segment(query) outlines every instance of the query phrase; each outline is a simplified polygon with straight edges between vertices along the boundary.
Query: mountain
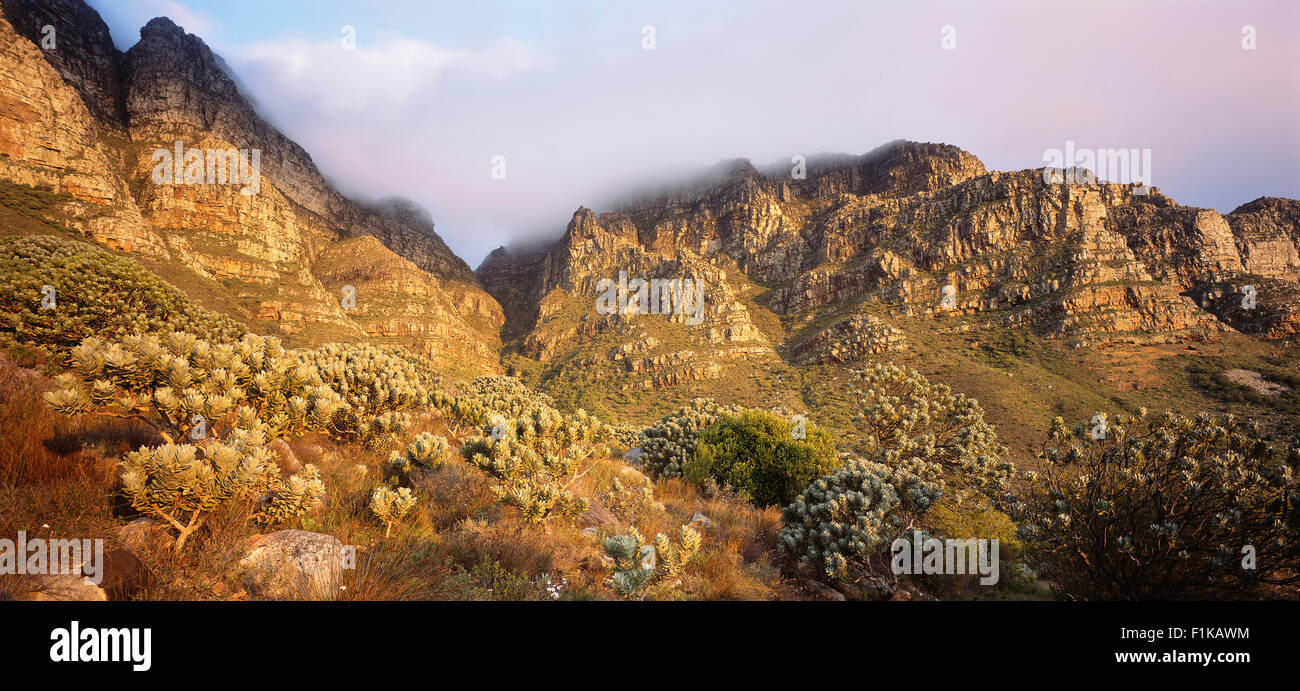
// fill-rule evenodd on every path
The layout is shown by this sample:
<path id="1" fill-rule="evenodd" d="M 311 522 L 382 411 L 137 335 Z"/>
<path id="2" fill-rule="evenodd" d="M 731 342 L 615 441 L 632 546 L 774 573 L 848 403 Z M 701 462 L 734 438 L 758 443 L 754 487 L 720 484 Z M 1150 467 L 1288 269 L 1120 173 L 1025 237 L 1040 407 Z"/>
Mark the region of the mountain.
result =
<path id="1" fill-rule="evenodd" d="M 428 213 L 404 199 L 359 204 L 329 186 L 307 152 L 259 116 L 219 56 L 165 17 L 149 21 L 130 50 L 119 52 L 99 15 L 79 0 L 0 1 L 0 186 L 37 186 L 52 195 L 13 194 L 0 208 L 0 228 L 7 233 L 71 232 L 137 261 L 203 305 L 294 344 L 363 340 L 409 345 L 459 376 L 507 369 L 569 406 L 645 421 L 696 395 L 814 413 L 831 426 L 848 424 L 847 393 L 852 368 L 873 359 L 908 364 L 982 400 L 1017 449 L 1027 451 L 1055 413 L 1073 417 L 1113 408 L 1223 409 L 1242 389 L 1227 371 L 1269 372 L 1291 368 L 1300 320 L 1300 201 L 1262 197 L 1225 214 L 1181 205 L 1158 190 L 1122 184 L 1048 184 L 1042 170 L 992 171 L 974 155 L 949 144 L 896 141 L 861 155 L 829 154 L 809 159 L 805 175 L 740 159 L 724 161 L 692 179 L 629 194 L 611 211 L 576 210 L 561 238 L 493 251 L 474 272 L 439 239 Z M 638 315 L 600 305 L 639 281 L 681 281 L 655 287 L 701 286 L 702 311 L 691 313 L 691 293 L 669 293 L 663 315 Z M 200 150 L 199 176 L 212 173 L 211 152 L 239 151 L 229 171 L 256 169 L 255 184 L 171 184 L 166 175 L 187 173 L 186 150 Z M 182 166 L 163 165 L 180 141 Z"/>
<path id="2" fill-rule="evenodd" d="M 764 173 L 745 160 L 727 162 L 694 184 L 645 196 L 607 214 L 578 208 L 562 237 L 546 247 L 493 251 L 476 271 L 516 326 L 506 334 L 507 351 L 551 393 L 568 391 L 595 408 L 627 402 L 626 392 L 656 390 L 654 411 L 690 395 L 749 396 L 798 409 L 810 404 L 823 382 L 843 376 L 834 366 L 882 356 L 918 360 L 921 368 L 949 369 L 995 401 L 1008 395 L 1007 372 L 989 371 L 983 381 L 961 353 L 986 351 L 1011 336 L 1078 359 L 1123 348 L 1147 354 L 1249 341 L 1266 350 L 1295 342 L 1300 291 L 1300 201 L 1262 198 L 1227 213 L 1181 206 L 1154 187 L 1142 194 L 1126 184 L 1047 184 L 1042 170 L 989 171 L 975 156 L 950 145 L 898 141 L 861 156 L 836 156 L 810 161 L 805 178 L 794 180 L 789 170 Z M 705 319 L 696 327 L 657 315 L 600 314 L 595 301 L 603 278 L 617 280 L 620 271 L 641 279 L 702 278 L 707 286 Z M 1106 401 L 1109 389 L 1095 376 L 1073 403 L 1056 401 L 1038 408 L 1080 407 L 1079 398 Z M 1241 307 L 1247 289 L 1257 301 L 1253 310 Z M 1011 397 L 1033 394 L 1011 386 Z"/>
<path id="3" fill-rule="evenodd" d="M 162 16 L 142 27 L 139 41 L 124 53 L 117 51 L 100 16 L 79 0 L 2 0 L 0 71 L 6 82 L 0 92 L 0 179 L 69 195 L 71 199 L 42 212 L 55 221 L 108 247 L 134 257 L 209 306 L 294 343 L 365 339 L 413 345 L 454 369 L 496 371 L 503 313 L 469 268 L 434 232 L 432 222 L 407 201 L 364 206 L 340 194 L 326 182 L 306 151 L 260 117 L 230 77 L 222 61 L 201 40 Z M 211 152 L 241 151 L 239 159 L 229 159 L 229 180 L 239 165 L 253 184 L 173 184 L 155 179 L 160 167 L 169 174 L 175 168 L 162 164 L 179 143 L 183 153 L 199 150 L 202 177 L 213 172 Z M 356 307 L 345 307 L 347 285 L 355 291 Z M 53 46 L 42 47 L 47 34 L 53 33 Z"/>

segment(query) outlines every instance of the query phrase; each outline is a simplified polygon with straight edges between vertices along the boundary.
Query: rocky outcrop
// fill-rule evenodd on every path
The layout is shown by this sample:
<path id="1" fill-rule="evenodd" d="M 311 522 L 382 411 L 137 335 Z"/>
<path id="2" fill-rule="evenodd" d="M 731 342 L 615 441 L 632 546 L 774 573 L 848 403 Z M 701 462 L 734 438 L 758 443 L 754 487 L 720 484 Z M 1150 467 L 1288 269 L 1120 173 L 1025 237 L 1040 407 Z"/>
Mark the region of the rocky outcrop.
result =
<path id="1" fill-rule="evenodd" d="M 372 211 L 340 195 L 322 177 L 308 153 L 263 120 L 239 92 L 236 85 L 201 39 L 185 32 L 166 17 L 158 17 L 141 29 L 140 41 L 127 51 L 122 61 L 126 108 L 132 141 L 166 147 L 179 138 L 188 144 L 209 137 L 237 148 L 261 151 L 261 173 L 288 201 L 321 218 L 327 226 L 346 237 L 371 234 L 392 251 L 408 259 L 425 271 L 475 285 L 472 271 L 432 231 L 432 224 L 417 223 L 401 209 Z"/>
<path id="2" fill-rule="evenodd" d="M 40 48 L 45 59 L 70 87 L 76 90 L 84 104 L 99 123 L 111 130 L 121 131 L 125 129 L 126 118 L 120 74 L 120 54 L 113 44 L 108 27 L 97 12 L 80 0 L 0 0 L 0 6 L 14 31 Z"/>
<path id="3" fill-rule="evenodd" d="M 1225 216 L 1240 254 L 1243 270 L 1250 274 L 1294 282 L 1300 281 L 1300 200 L 1262 197 L 1239 207 Z"/>
<path id="4" fill-rule="evenodd" d="M 776 345 L 758 326 L 757 314 L 769 310 L 800 325 L 874 304 L 875 315 L 936 319 L 980 315 L 980 325 L 1025 327 L 1079 346 L 1118 343 L 1205 341 L 1236 329 L 1273 338 L 1294 334 L 1298 201 L 1262 198 L 1228 214 L 1181 206 L 1154 188 L 1139 191 L 1127 184 L 1049 184 L 1040 170 L 988 171 L 974 156 L 948 145 L 894 142 L 863 156 L 826 157 L 808 162 L 806 178 L 797 179 L 788 168 L 762 172 L 743 160 L 726 162 L 698 184 L 662 191 L 603 214 L 579 207 L 563 236 L 548 250 L 517 254 L 498 249 L 477 270 L 485 285 L 515 314 L 537 305 L 536 316 L 518 338 L 521 352 L 547 363 L 617 339 L 620 317 L 594 314 L 592 304 L 602 280 L 620 274 L 647 278 L 705 276 L 711 291 L 701 334 L 668 320 L 651 330 L 661 347 L 626 361 L 633 376 L 646 361 L 663 376 L 717 344 Z M 848 362 L 902 346 L 904 331 L 855 315 L 810 334 L 800 330 L 782 350 L 794 364 Z M 1222 306 L 1225 282 L 1255 283 L 1268 304 L 1252 312 L 1233 313 Z M 724 364 L 665 377 L 666 382 L 716 376 Z M 528 277 L 512 284 L 508 276 Z"/>

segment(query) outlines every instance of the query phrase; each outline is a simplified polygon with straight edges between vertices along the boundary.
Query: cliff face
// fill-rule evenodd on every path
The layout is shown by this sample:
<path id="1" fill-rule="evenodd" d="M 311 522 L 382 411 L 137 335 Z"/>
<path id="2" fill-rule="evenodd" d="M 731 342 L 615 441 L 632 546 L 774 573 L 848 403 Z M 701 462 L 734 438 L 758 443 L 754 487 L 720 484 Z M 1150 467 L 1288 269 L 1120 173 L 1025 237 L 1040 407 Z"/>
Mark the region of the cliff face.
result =
<path id="1" fill-rule="evenodd" d="M 123 55 L 115 50 L 99 15 L 78 0 L 0 0 L 6 17 L 0 23 L 0 81 L 0 178 L 69 193 L 78 200 L 57 211 L 61 222 L 110 247 L 137 255 L 208 287 L 221 286 L 244 312 L 234 316 L 302 342 L 365 337 L 419 345 L 426 352 L 472 370 L 496 370 L 502 312 L 468 267 L 407 204 L 390 204 L 367 208 L 344 197 L 326 183 L 308 154 L 256 114 L 206 44 L 165 18 L 152 19 L 141 31 L 141 40 Z M 255 184 L 161 184 L 154 179 L 159 150 L 174 151 L 178 140 L 183 150 L 217 151 L 242 150 L 245 172 L 259 171 Z M 401 268 L 373 272 L 354 283 L 338 283 L 340 242 L 381 266 Z M 42 27 L 55 26 L 56 48 L 41 49 Z M 356 306 L 344 305 L 345 285 L 355 290 Z"/>
<path id="2" fill-rule="evenodd" d="M 107 26 L 97 12 L 80 0 L 0 0 L 0 6 L 12 29 L 19 35 L 40 47 L 46 41 L 53 43 L 49 49 L 42 48 L 42 55 L 68 85 L 77 91 L 83 103 L 99 123 L 111 129 L 124 130 L 126 121 L 123 90 L 120 77 L 120 54 L 114 46 Z"/>
<path id="3" fill-rule="evenodd" d="M 748 353 L 779 352 L 789 363 L 839 362 L 900 347 L 909 329 L 948 329 L 953 317 L 970 318 L 963 328 L 1023 326 L 1079 347 L 1112 343 L 1166 343 L 1213 340 L 1234 329 L 1271 338 L 1295 338 L 1298 201 L 1262 198 L 1227 214 L 1181 206 L 1155 189 L 1137 195 L 1129 184 L 1046 184 L 1041 170 L 990 172 L 973 156 L 951 146 L 898 141 L 858 158 L 846 157 L 810 163 L 806 179 L 793 179 L 788 172 L 762 173 L 743 161 L 730 164 L 725 177 L 693 191 L 676 191 L 635 201 L 618 211 L 598 214 L 582 207 L 550 251 L 517 255 L 498 249 L 477 272 L 510 314 L 541 306 L 519 342 L 523 353 L 548 362 L 616 330 L 619 317 L 598 316 L 592 306 L 600 280 L 623 272 L 648 279 L 688 275 L 705 277 L 710 292 L 703 326 L 674 329 L 688 345 L 664 346 L 663 324 L 654 327 L 655 351 L 705 350 L 719 343 L 744 344 Z M 786 330 L 754 327 L 766 309 L 778 316 Z M 1259 295 L 1255 308 L 1239 308 L 1248 285 Z M 638 326 L 624 332 L 625 349 L 637 349 Z M 747 299 L 737 299 L 739 286 L 751 280 L 759 284 Z M 530 276 L 526 290 L 505 280 L 511 276 Z M 635 318 L 648 326 L 654 315 Z"/>

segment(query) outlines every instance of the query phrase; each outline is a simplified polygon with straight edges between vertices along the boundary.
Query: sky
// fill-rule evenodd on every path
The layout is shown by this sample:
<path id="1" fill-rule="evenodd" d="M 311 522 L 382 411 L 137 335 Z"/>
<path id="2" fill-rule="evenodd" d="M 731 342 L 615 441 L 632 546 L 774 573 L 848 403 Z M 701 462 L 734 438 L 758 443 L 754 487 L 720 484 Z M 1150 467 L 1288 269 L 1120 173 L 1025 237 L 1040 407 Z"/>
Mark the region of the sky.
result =
<path id="1" fill-rule="evenodd" d="M 163 15 L 200 37 L 232 67 L 260 114 L 307 150 L 328 180 L 355 199 L 407 196 L 430 211 L 440 236 L 473 267 L 496 246 L 560 235 L 579 205 L 606 211 L 628 190 L 694 173 L 727 159 L 746 157 L 760 167 L 825 152 L 861 154 L 894 139 L 949 143 L 976 155 L 992 170 L 1039 169 L 1052 149 L 1150 149 L 1152 183 L 1181 204 L 1229 210 L 1261 196 L 1300 197 L 1300 3 L 1292 0 L 800 0 L 474 0 L 92 0 L 123 51 L 138 40 L 141 25 Z"/>

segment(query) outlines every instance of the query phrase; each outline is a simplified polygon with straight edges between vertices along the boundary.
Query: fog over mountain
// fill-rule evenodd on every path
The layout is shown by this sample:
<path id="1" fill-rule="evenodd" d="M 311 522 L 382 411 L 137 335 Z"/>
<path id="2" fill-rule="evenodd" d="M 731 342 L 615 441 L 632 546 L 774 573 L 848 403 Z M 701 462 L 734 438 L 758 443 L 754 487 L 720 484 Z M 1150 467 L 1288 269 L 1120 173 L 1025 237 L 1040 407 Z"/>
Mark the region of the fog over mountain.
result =
<path id="1" fill-rule="evenodd" d="M 1178 3 L 984 3 L 810 2 L 794 13 L 777 1 L 747 2 L 744 15 L 707 3 L 473 3 L 207 3 L 190 0 L 95 1 L 118 41 L 129 45 L 147 19 L 163 13 L 202 37 L 229 62 L 263 115 L 310 151 L 323 172 L 348 192 L 361 197 L 405 196 L 427 207 L 450 246 L 473 267 L 492 247 L 531 235 L 558 235 L 578 205 L 601 208 L 651 181 L 672 179 L 739 156 L 760 166 L 825 151 L 859 155 L 893 139 L 954 142 L 994 168 L 1010 170 L 1043 166 L 1044 151 L 1075 141 L 1079 147 L 1152 149 L 1155 184 L 1182 202 L 1227 211 L 1260 195 L 1295 196 L 1300 189 L 1300 99 L 1292 67 L 1300 60 L 1298 8 L 1290 2 Z M 1242 49 L 1244 25 L 1258 26 L 1255 50 Z M 492 179 L 492 156 L 505 156 L 506 179 Z M 643 49 L 643 26 L 654 26 L 654 50 Z M 355 50 L 343 47 L 343 26 L 355 28 Z M 942 48 L 945 26 L 954 28 L 955 50 Z"/>

